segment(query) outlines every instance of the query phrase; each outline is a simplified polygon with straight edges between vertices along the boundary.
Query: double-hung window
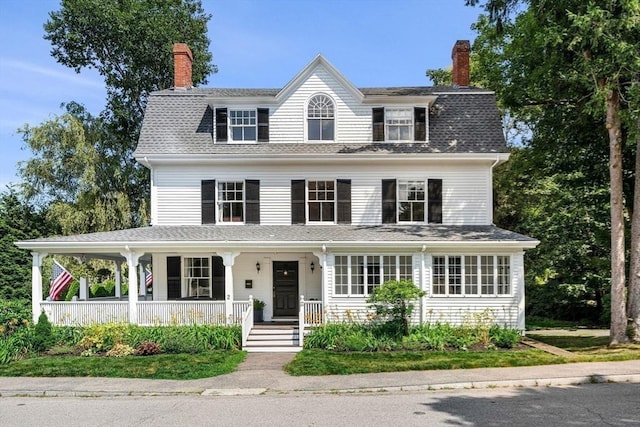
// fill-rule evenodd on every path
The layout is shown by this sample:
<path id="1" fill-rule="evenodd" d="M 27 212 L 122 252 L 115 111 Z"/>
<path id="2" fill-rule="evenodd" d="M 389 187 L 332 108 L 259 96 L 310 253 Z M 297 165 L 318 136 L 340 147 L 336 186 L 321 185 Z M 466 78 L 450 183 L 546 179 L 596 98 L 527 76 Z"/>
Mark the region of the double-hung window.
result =
<path id="1" fill-rule="evenodd" d="M 398 181 L 398 218 L 399 222 L 424 222 L 425 216 L 425 181 Z"/>
<path id="2" fill-rule="evenodd" d="M 307 181 L 308 217 L 308 222 L 334 222 L 335 218 L 335 203 L 336 205 L 335 181 L 331 180 L 321 181 Z"/>
<path id="3" fill-rule="evenodd" d="M 335 109 L 333 100 L 328 96 L 323 94 L 319 94 L 312 97 L 309 101 L 307 109 L 307 122 L 308 140 L 329 141 L 334 141 L 335 125 Z"/>
<path id="4" fill-rule="evenodd" d="M 257 115 L 256 110 L 232 110 L 229 111 L 229 124 L 231 131 L 232 141 L 256 141 L 257 135 Z"/>
<path id="5" fill-rule="evenodd" d="M 213 116 L 215 132 L 215 139 L 217 143 L 223 143 L 229 140 L 236 142 L 269 142 L 269 108 L 223 108 L 215 108 L 215 112 Z"/>
<path id="6" fill-rule="evenodd" d="M 235 223 L 260 224 L 260 180 L 203 180 L 201 183 L 201 212 L 202 224 L 229 223 Z"/>
<path id="7" fill-rule="evenodd" d="M 185 257 L 183 262 L 184 268 L 183 275 L 187 290 L 187 295 L 190 297 L 207 298 L 211 296 L 211 272 L 210 257 Z"/>
<path id="8" fill-rule="evenodd" d="M 442 191 L 443 183 L 442 179 L 412 180 L 382 179 L 382 223 L 442 223 Z"/>
<path id="9" fill-rule="evenodd" d="M 450 295 L 457 296 L 464 295 L 471 296 L 492 295 L 511 295 L 510 255 L 438 255 L 432 257 L 432 295 Z"/>
<path id="10" fill-rule="evenodd" d="M 323 180 L 311 180 L 297 179 L 291 181 L 291 224 L 326 223 L 351 224 L 351 180 L 347 179 Z"/>
<path id="11" fill-rule="evenodd" d="M 244 181 L 218 181 L 218 221 L 222 223 L 240 222 L 244 222 Z"/>
<path id="12" fill-rule="evenodd" d="M 379 287 L 382 283 L 393 280 L 412 280 L 413 271 L 412 256 L 408 255 L 339 255 L 335 257 L 334 276 L 334 294 L 342 296 L 366 296 L 372 294 L 375 288 Z"/>
<path id="13" fill-rule="evenodd" d="M 372 138 L 374 142 L 409 142 L 413 141 L 420 142 L 427 140 L 427 118 L 426 107 L 378 107 L 372 109 Z"/>

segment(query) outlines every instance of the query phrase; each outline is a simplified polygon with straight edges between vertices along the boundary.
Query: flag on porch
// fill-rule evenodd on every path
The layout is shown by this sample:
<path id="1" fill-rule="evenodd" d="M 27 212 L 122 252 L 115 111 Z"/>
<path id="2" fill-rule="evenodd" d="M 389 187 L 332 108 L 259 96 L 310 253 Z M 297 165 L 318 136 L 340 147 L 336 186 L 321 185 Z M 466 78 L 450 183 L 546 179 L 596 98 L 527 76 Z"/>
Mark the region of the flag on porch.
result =
<path id="1" fill-rule="evenodd" d="M 147 268 L 149 267 L 145 267 L 145 283 L 147 288 L 150 288 L 152 285 L 153 279 L 152 272 Z"/>
<path id="2" fill-rule="evenodd" d="M 74 278 L 70 273 L 55 260 L 54 261 L 52 273 L 52 279 L 50 287 L 50 291 L 49 295 L 50 299 L 55 301 L 60 296 L 63 291 Z"/>

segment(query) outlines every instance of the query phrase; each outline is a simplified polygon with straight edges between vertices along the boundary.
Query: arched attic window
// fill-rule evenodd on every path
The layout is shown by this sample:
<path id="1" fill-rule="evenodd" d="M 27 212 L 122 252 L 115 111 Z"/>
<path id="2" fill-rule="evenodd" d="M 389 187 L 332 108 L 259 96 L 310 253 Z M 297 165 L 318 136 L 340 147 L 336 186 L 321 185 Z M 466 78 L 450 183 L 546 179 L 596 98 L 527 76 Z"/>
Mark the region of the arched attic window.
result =
<path id="1" fill-rule="evenodd" d="M 323 94 L 319 94 L 314 96 L 309 100 L 307 112 L 307 122 L 308 140 L 321 141 L 330 141 L 334 140 L 335 126 L 335 109 L 333 100 L 328 96 Z"/>

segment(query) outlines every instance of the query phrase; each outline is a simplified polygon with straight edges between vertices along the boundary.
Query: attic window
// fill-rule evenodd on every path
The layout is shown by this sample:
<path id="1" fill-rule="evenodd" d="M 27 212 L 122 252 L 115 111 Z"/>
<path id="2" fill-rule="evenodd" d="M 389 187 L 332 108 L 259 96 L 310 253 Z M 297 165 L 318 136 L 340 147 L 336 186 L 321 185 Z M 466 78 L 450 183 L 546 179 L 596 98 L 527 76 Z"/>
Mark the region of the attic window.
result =
<path id="1" fill-rule="evenodd" d="M 307 114 L 308 136 L 308 140 L 315 140 L 330 141 L 334 140 L 335 112 L 334 104 L 331 98 L 323 94 L 319 94 L 312 97 L 309 102 Z"/>
<path id="2" fill-rule="evenodd" d="M 256 136 L 257 132 L 256 125 L 256 110 L 229 110 L 229 123 L 233 142 L 234 141 L 256 141 Z"/>

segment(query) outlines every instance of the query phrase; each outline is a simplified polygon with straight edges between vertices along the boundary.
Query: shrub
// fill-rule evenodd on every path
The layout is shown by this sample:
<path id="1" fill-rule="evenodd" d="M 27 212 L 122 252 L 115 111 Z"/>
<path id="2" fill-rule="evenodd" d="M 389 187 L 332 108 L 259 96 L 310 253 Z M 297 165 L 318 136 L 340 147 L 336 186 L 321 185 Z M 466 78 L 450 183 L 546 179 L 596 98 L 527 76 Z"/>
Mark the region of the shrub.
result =
<path id="1" fill-rule="evenodd" d="M 123 343 L 128 327 L 126 324 L 110 323 L 105 324 L 96 324 L 86 327 L 83 331 L 83 336 L 78 345 L 85 350 L 88 350 L 87 353 L 108 351 L 116 344 Z"/>
<path id="2" fill-rule="evenodd" d="M 115 343 L 110 350 L 106 352 L 106 356 L 111 357 L 122 357 L 132 355 L 136 353 L 135 349 L 128 345 L 123 343 Z"/>
<path id="3" fill-rule="evenodd" d="M 136 355 L 143 356 L 159 354 L 162 352 L 160 345 L 154 342 L 149 341 L 145 341 L 138 346 L 136 350 Z"/>
<path id="4" fill-rule="evenodd" d="M 401 331 L 404 336 L 409 335 L 409 319 L 414 307 L 412 302 L 426 294 L 421 290 L 410 280 L 401 280 L 399 281 L 388 281 L 384 283 L 379 287 L 375 287 L 372 294 L 367 300 L 369 306 L 375 310 L 376 314 L 393 325 Z"/>
<path id="5" fill-rule="evenodd" d="M 34 335 L 32 345 L 33 350 L 40 352 L 46 351 L 49 348 L 54 344 L 54 338 L 52 330 L 52 326 L 48 319 L 46 315 L 43 310 L 40 315 L 37 323 L 34 328 Z"/>
<path id="6" fill-rule="evenodd" d="M 490 329 L 491 342 L 497 346 L 495 347 L 511 349 L 512 348 L 519 343 L 522 337 L 520 330 L 512 328 L 502 327 L 495 325 Z"/>
<path id="7" fill-rule="evenodd" d="M 8 337 L 0 339 L 0 364 L 5 364 L 28 355 L 30 351 L 33 338 L 33 328 L 21 328 L 18 329 Z"/>
<path id="8" fill-rule="evenodd" d="M 16 300 L 14 301 L 0 300 L 0 337 L 6 337 L 12 334 L 20 328 L 27 327 L 31 322 L 31 306 L 28 300 Z"/>

